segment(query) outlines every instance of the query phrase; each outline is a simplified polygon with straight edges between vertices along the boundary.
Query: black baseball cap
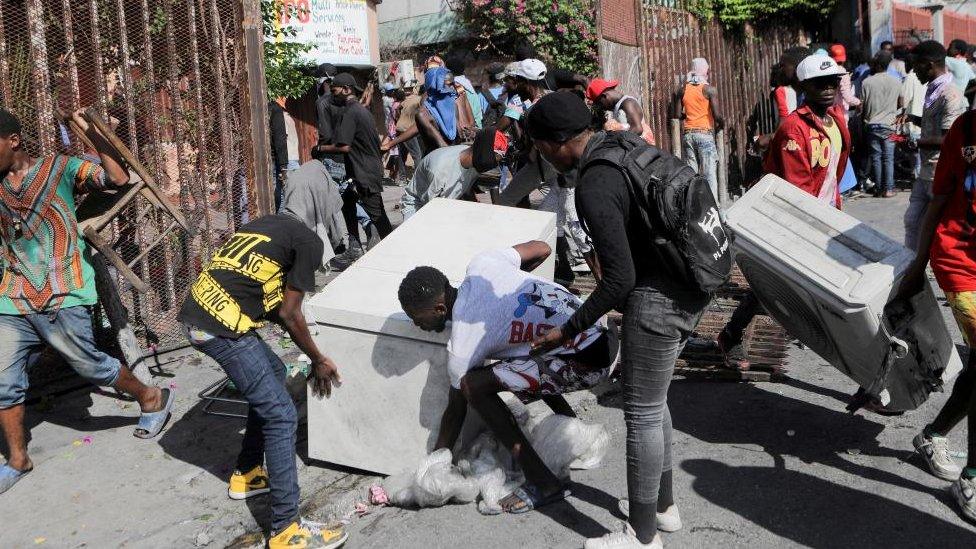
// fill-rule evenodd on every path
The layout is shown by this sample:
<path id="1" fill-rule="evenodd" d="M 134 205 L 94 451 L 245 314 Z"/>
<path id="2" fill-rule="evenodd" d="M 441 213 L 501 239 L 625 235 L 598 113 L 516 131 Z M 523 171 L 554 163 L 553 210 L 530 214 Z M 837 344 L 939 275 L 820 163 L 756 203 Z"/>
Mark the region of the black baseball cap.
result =
<path id="1" fill-rule="evenodd" d="M 564 142 L 578 135 L 590 127 L 593 115 L 583 100 L 578 95 L 568 91 L 558 91 L 546 95 L 529 109 L 527 120 L 528 134 L 535 140 L 559 142 Z"/>
<path id="2" fill-rule="evenodd" d="M 332 79 L 331 86 L 338 86 L 349 87 L 359 92 L 363 90 L 358 84 L 355 78 L 350 73 L 339 73 Z"/>
<path id="3" fill-rule="evenodd" d="M 333 64 L 329 63 L 323 63 L 317 66 L 316 72 L 316 76 L 321 77 L 333 77 L 338 73 L 337 68 Z"/>

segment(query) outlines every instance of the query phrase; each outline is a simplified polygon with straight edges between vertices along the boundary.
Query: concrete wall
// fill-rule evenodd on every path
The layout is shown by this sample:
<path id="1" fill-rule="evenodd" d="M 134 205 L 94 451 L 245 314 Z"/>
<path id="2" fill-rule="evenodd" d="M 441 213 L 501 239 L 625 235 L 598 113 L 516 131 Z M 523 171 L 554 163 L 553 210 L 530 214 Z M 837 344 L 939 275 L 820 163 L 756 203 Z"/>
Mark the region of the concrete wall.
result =
<path id="1" fill-rule="evenodd" d="M 598 46 L 599 52 L 600 75 L 604 78 L 620 81 L 619 89 L 625 93 L 643 99 L 646 89 L 642 73 L 642 51 L 639 45 L 638 19 L 637 4 L 632 0 L 600 0 L 597 21 L 600 38 Z"/>
<path id="2" fill-rule="evenodd" d="M 605 39 L 600 39 L 600 58 L 601 74 L 603 78 L 616 80 L 620 82 L 619 89 L 625 93 L 639 98 L 643 98 L 644 86 L 641 69 L 641 50 L 637 47 L 619 44 Z"/>

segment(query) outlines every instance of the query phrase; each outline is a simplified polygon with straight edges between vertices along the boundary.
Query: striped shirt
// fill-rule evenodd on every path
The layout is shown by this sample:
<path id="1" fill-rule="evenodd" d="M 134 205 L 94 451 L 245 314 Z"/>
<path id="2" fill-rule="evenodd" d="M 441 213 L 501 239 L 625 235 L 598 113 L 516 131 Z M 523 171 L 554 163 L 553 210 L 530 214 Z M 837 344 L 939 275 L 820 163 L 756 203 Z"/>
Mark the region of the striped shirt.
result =
<path id="1" fill-rule="evenodd" d="M 95 304 L 98 300 L 94 284 L 94 272 L 85 255 L 86 247 L 75 213 L 75 194 L 105 187 L 106 179 L 103 169 L 93 162 L 69 156 L 53 155 L 36 160 L 21 183 L 14 186 L 6 176 L 0 183 L 0 235 L 3 241 L 3 269 L 0 281 L 0 314 L 17 315 L 55 311 L 63 307 Z"/>

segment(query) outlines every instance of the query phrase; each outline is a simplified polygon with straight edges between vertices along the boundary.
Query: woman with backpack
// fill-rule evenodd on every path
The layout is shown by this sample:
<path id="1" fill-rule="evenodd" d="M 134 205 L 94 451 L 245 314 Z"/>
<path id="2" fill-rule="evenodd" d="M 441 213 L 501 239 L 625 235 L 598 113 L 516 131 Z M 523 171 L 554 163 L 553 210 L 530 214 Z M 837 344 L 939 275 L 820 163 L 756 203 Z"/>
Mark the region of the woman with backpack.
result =
<path id="1" fill-rule="evenodd" d="M 689 197 L 691 203 L 707 206 L 704 218 L 681 224 L 684 229 L 698 227 L 696 244 L 725 242 L 724 248 L 706 250 L 709 257 L 718 257 L 731 268 L 728 242 L 710 188 L 682 161 L 649 145 L 632 132 L 595 133 L 590 129 L 592 114 L 582 99 L 570 92 L 556 92 L 541 98 L 529 112 L 527 128 L 540 154 L 561 173 L 579 170 L 576 200 L 579 215 L 591 235 L 603 274 L 596 289 L 564 325 L 550 330 L 532 342 L 533 352 L 544 352 L 572 339 L 596 319 L 618 306 L 623 312 L 621 356 L 625 420 L 627 427 L 627 474 L 628 498 L 619 504 L 629 518 L 625 530 L 585 541 L 585 549 L 663 548 L 658 530 L 672 532 L 683 526 L 672 494 L 671 421 L 666 398 L 677 357 L 710 301 L 709 285 L 688 284 L 688 269 L 688 264 L 677 265 L 672 259 L 681 255 L 677 248 L 659 249 L 655 235 L 670 243 L 677 233 L 648 225 L 641 204 L 634 200 L 631 185 L 642 184 L 645 191 L 656 180 Z M 631 170 L 646 154 L 648 174 L 639 182 L 630 178 Z"/>

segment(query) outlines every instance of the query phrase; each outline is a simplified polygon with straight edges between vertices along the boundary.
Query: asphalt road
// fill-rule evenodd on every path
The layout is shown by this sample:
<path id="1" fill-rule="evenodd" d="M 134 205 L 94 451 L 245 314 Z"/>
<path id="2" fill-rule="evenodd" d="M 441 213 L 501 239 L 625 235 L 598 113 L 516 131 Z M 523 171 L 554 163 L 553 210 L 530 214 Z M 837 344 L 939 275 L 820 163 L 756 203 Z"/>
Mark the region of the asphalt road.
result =
<path id="1" fill-rule="evenodd" d="M 930 476 L 912 453 L 911 438 L 934 416 L 947 395 L 938 393 L 917 411 L 894 418 L 844 412 L 844 400 L 856 387 L 809 350 L 791 347 L 787 381 L 780 383 L 731 383 L 675 379 L 669 395 L 674 426 L 675 494 L 685 525 L 681 531 L 663 536 L 667 547 L 923 547 L 956 548 L 976 546 L 976 527 L 964 521 L 950 504 L 947 483 Z M 266 501 L 235 502 L 226 498 L 226 482 L 239 446 L 242 421 L 205 415 L 196 393 L 222 376 L 217 366 L 190 351 L 163 357 L 154 382 L 178 390 L 174 419 L 157 441 L 140 441 L 132 437 L 136 406 L 104 393 L 79 390 L 27 410 L 36 470 L 0 499 L 0 547 L 258 547 L 261 528 L 269 521 Z M 521 516 L 481 516 L 473 505 L 451 505 L 435 509 L 411 510 L 376 508 L 349 523 L 349 548 L 410 548 L 581 547 L 583 539 L 620 527 L 616 499 L 625 494 L 624 426 L 618 387 L 610 386 L 598 397 L 587 393 L 575 401 L 584 420 L 605 423 L 611 435 L 610 451 L 600 469 L 573 473 L 573 495 L 565 502 Z M 353 502 L 377 479 L 308 460 L 300 440 L 299 469 L 303 513 L 316 519 L 352 514 Z M 861 199 L 848 203 L 846 211 L 899 240 L 907 192 L 889 200 Z M 963 449 L 966 433 L 963 425 L 950 436 L 954 449 Z M 280 349 L 293 359 L 294 349 Z M 946 316 L 958 342 L 958 331 Z M 389 189 L 391 203 L 397 189 Z"/>

